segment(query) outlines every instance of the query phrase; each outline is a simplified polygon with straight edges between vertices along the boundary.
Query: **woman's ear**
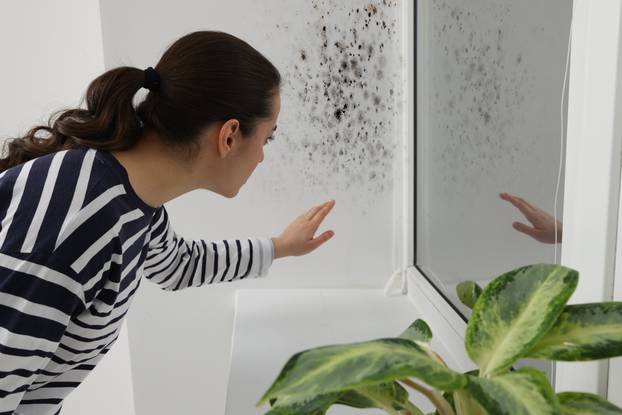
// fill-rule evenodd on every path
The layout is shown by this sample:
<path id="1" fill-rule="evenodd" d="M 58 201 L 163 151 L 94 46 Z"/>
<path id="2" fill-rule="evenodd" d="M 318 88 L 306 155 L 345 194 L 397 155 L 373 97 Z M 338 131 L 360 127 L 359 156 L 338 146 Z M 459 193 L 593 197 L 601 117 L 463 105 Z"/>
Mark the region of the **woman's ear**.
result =
<path id="1" fill-rule="evenodd" d="M 222 158 L 226 157 L 234 147 L 234 144 L 239 137 L 240 133 L 239 121 L 236 119 L 230 119 L 222 124 L 217 137 L 217 149 L 219 157 Z"/>

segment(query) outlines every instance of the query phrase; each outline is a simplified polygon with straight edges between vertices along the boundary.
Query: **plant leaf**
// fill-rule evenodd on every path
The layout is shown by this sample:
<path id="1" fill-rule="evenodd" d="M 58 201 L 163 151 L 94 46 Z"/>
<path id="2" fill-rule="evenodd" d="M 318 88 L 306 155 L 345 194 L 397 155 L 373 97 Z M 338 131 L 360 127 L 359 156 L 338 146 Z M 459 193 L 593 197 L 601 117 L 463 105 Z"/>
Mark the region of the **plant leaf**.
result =
<path id="1" fill-rule="evenodd" d="M 622 302 L 596 303 L 572 305 L 566 306 L 550 331 L 543 337 L 539 341 L 529 353 L 528 357 L 562 361 L 581 361 L 608 358 L 622 355 Z"/>
<path id="2" fill-rule="evenodd" d="M 402 409 L 409 397 L 407 391 L 400 385 L 397 382 L 374 385 L 356 390 L 352 390 L 316 396 L 308 399 L 298 399 L 286 396 L 277 400 L 272 400 L 273 407 L 265 415 L 324 415 L 331 406 L 337 404 L 363 409 L 370 408 L 382 408 L 384 404 L 391 405 L 391 403 L 401 404 L 394 409 Z"/>
<path id="3" fill-rule="evenodd" d="M 472 309 L 482 292 L 482 288 L 476 283 L 472 281 L 465 281 L 458 284 L 456 288 L 456 292 L 459 299 L 464 305 Z"/>
<path id="4" fill-rule="evenodd" d="M 403 404 L 405 402 L 409 399 L 408 393 L 401 385 L 396 382 L 373 385 L 344 392 L 335 403 L 338 404 L 362 409 L 378 407 L 370 397 L 380 398 L 389 402 L 395 402 Z M 400 406 L 394 409 L 402 409 L 402 406 Z"/>
<path id="5" fill-rule="evenodd" d="M 525 367 L 513 372 L 495 376 L 490 378 L 470 377 L 468 388 L 472 395 L 488 413 L 498 415 L 526 415 L 559 414 L 559 403 L 545 375 L 541 372 L 533 368 Z"/>
<path id="6" fill-rule="evenodd" d="M 597 395 L 587 393 L 571 392 L 566 392 L 557 394 L 561 407 L 561 415 L 590 415 L 594 414 L 609 415 L 618 415 L 622 414 L 622 409 Z"/>
<path id="7" fill-rule="evenodd" d="M 417 342 L 421 342 L 426 343 L 430 342 L 432 338 L 432 332 L 430 328 L 424 320 L 417 319 L 398 337 Z"/>
<path id="8" fill-rule="evenodd" d="M 322 395 L 300 400 L 294 399 L 287 397 L 281 398 L 272 402 L 273 406 L 265 415 L 300 415 L 304 414 L 315 415 L 324 415 L 328 409 L 339 397 L 339 393 Z"/>
<path id="9" fill-rule="evenodd" d="M 472 395 L 467 389 L 461 389 L 453 392 L 454 400 L 454 409 L 457 414 L 480 415 L 488 415 L 486 411 Z"/>
<path id="10" fill-rule="evenodd" d="M 488 284 L 476 303 L 467 326 L 465 341 L 466 350 L 473 361 L 477 363 L 483 376 L 500 372 L 508 368 L 517 360 L 526 354 L 535 344 L 554 324 L 577 285 L 578 273 L 571 269 L 557 265 L 539 264 L 519 268 L 502 275 Z"/>
<path id="11" fill-rule="evenodd" d="M 298 353 L 290 358 L 273 384 L 260 400 L 258 406 L 273 398 L 289 396 L 296 398 L 311 397 L 339 391 L 344 391 L 410 377 L 415 377 L 440 390 L 450 390 L 465 387 L 467 382 L 466 376 L 450 370 L 427 355 L 420 346 L 409 340 L 397 338 L 393 339 L 381 339 L 358 343 L 328 346 L 312 349 Z"/>

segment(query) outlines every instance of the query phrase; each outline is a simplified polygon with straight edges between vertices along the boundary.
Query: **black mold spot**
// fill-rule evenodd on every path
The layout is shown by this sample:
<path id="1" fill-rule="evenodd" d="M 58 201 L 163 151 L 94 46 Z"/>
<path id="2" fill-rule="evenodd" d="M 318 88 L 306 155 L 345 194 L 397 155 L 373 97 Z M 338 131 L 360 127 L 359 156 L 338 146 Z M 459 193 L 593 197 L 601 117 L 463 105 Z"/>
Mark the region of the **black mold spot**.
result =
<path id="1" fill-rule="evenodd" d="M 300 149 L 306 161 L 300 164 L 310 185 L 329 185 L 334 192 L 336 180 L 347 189 L 353 186 L 362 186 L 369 191 L 382 192 L 390 188 L 391 172 L 395 134 L 395 120 L 398 115 L 399 89 L 394 88 L 401 80 L 400 65 L 395 64 L 400 54 L 395 42 L 399 34 L 400 9 L 396 0 L 374 0 L 363 8 L 349 8 L 347 3 L 339 0 L 311 0 L 314 15 L 310 15 L 306 28 L 316 28 L 315 34 L 306 33 L 300 40 L 296 38 L 301 65 L 290 64 L 284 73 L 291 90 L 290 97 L 295 100 L 297 131 L 310 131 L 302 134 L 283 134 L 288 149 L 290 154 L 282 157 L 283 162 L 293 159 Z M 339 174 L 327 175 L 326 171 Z M 368 105 L 360 105 L 368 99 Z"/>

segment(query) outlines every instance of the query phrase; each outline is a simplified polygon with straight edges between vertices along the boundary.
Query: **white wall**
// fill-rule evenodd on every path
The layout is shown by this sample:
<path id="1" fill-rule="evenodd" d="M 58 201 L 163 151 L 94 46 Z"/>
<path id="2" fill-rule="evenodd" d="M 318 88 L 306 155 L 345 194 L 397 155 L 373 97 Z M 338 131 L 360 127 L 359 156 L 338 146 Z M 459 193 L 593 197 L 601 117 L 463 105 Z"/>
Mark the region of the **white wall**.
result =
<path id="1" fill-rule="evenodd" d="M 40 0 L 4 0 L 0 5 L 0 50 L 3 54 L 0 68 L 0 135 L 3 139 L 21 134 L 34 125 L 45 122 L 52 112 L 61 108 L 77 106 L 89 82 L 103 71 L 103 58 L 98 4 L 96 0 L 58 0 L 51 2 Z M 62 415 L 106 415 L 110 414 L 133 415 L 133 401 L 127 337 L 124 330 L 115 346 L 102 362 L 89 376 L 82 385 L 67 398 Z"/>
<path id="2" fill-rule="evenodd" d="M 128 316 L 137 414 L 192 413 L 224 414 L 231 342 L 235 290 L 239 288 L 266 287 L 381 287 L 392 271 L 393 156 L 400 125 L 399 88 L 400 76 L 400 8 L 396 2 L 368 1 L 265 1 L 235 0 L 224 2 L 195 0 L 169 1 L 135 1 L 107 0 L 101 2 L 102 24 L 106 68 L 126 64 L 142 67 L 154 66 L 167 45 L 182 35 L 197 29 L 223 30 L 245 39 L 274 62 L 283 74 L 282 108 L 276 140 L 266 148 L 266 158 L 237 198 L 229 200 L 202 191 L 189 194 L 167 204 L 174 228 L 187 238 L 215 239 L 235 237 L 276 235 L 296 216 L 315 204 L 335 197 L 337 205 L 323 228 L 333 228 L 337 234 L 324 248 L 308 256 L 276 261 L 267 280 L 192 289 L 177 293 L 166 293 L 148 283 L 142 285 Z M 329 90 L 330 102 L 322 95 L 322 81 L 336 74 L 345 54 L 334 44 L 341 41 L 347 51 L 358 50 L 357 42 L 364 42 L 360 54 L 361 80 L 368 84 L 364 87 L 358 84 Z M 334 117 L 334 104 L 343 105 L 350 95 L 363 106 L 349 111 L 339 120 Z M 323 48 L 323 26 L 327 27 L 327 47 Z M 326 69 L 331 59 L 333 67 L 329 73 Z"/>

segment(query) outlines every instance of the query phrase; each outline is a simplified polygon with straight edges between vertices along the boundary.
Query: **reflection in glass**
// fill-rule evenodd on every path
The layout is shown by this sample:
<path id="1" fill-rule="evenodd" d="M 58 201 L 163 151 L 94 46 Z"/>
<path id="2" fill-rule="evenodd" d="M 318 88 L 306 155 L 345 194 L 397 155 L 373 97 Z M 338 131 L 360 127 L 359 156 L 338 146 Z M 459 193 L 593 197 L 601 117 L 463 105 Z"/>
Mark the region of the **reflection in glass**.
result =
<path id="1" fill-rule="evenodd" d="M 561 104 L 572 4 L 569 0 L 538 1 L 482 0 L 434 0 L 417 2 L 417 156 L 416 205 L 417 225 L 416 262 L 418 267 L 466 317 L 469 311 L 456 300 L 455 285 L 464 280 L 478 281 L 482 286 L 499 274 L 522 265 L 543 262 L 552 263 L 559 258 L 561 245 L 553 243 L 555 232 L 529 236 L 512 227 L 516 221 L 533 227 L 517 207 L 536 216 L 532 218 L 537 228 L 553 224 L 556 188 L 561 157 Z M 562 173 L 557 200 L 557 219 L 562 218 L 563 178 Z M 516 199 L 512 195 L 522 197 L 531 207 Z"/>

